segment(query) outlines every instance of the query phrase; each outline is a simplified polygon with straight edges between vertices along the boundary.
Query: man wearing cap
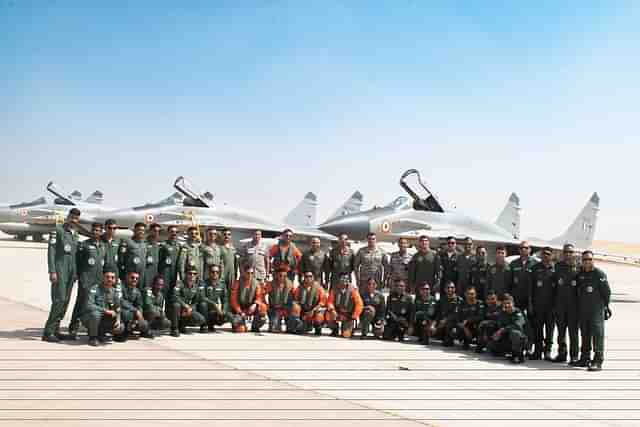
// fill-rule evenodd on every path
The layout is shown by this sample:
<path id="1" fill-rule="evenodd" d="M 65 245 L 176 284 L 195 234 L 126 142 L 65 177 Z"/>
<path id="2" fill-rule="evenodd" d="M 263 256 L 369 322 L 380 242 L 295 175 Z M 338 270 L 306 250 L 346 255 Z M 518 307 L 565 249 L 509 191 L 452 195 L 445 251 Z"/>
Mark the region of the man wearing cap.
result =
<path id="1" fill-rule="evenodd" d="M 167 229 L 168 237 L 161 245 L 159 251 L 159 274 L 163 277 L 165 285 L 163 289 L 163 293 L 166 299 L 169 291 L 176 283 L 178 279 L 178 259 L 180 251 L 182 245 L 177 241 L 178 231 L 178 227 L 174 225 L 170 225 Z"/>
<path id="2" fill-rule="evenodd" d="M 478 327 L 478 344 L 476 348 L 476 353 L 482 353 L 488 344 L 490 337 L 498 330 L 497 322 L 500 312 L 500 307 L 498 304 L 498 299 L 495 291 L 489 289 L 485 301 L 485 309 L 484 318 L 480 323 Z"/>
<path id="3" fill-rule="evenodd" d="M 79 225 L 80 211 L 76 208 L 72 208 L 69 213 L 63 225 L 56 225 L 54 232 L 50 233 L 47 257 L 49 278 L 51 285 L 51 305 L 49 315 L 44 328 L 42 341 L 57 342 L 61 339 L 60 328 L 60 323 L 64 317 L 70 300 L 73 284 L 77 278 L 76 256 L 78 241 L 77 233 L 73 229 Z"/>
<path id="4" fill-rule="evenodd" d="M 588 250 L 582 253 L 582 266 L 577 277 L 577 289 L 580 329 L 582 341 L 581 352 L 581 359 L 573 366 L 588 367 L 590 371 L 601 371 L 604 360 L 604 337 L 605 321 L 612 315 L 609 307 L 611 291 L 606 274 L 600 269 L 594 266 L 593 252 Z M 593 343 L 594 358 L 590 359 Z"/>
<path id="5" fill-rule="evenodd" d="M 357 253 L 354 259 L 354 269 L 356 277 L 356 282 L 360 292 L 364 292 L 366 288 L 366 284 L 369 278 L 374 278 L 377 284 L 382 285 L 386 273 L 389 268 L 389 261 L 386 252 L 377 246 L 377 238 L 375 233 L 369 233 L 367 237 L 367 246 L 361 248 Z"/>
<path id="6" fill-rule="evenodd" d="M 357 289 L 350 286 L 351 282 L 351 275 L 345 274 L 338 283 L 337 288 L 330 291 L 327 306 L 327 311 L 326 318 L 328 327 L 332 330 L 331 335 L 335 337 L 340 336 L 346 338 L 350 338 L 353 333 L 354 322 L 358 320 L 363 310 L 363 303 L 360 294 Z"/>
<path id="7" fill-rule="evenodd" d="M 238 258 L 236 249 L 233 244 L 232 237 L 232 232 L 228 229 L 224 229 L 222 233 L 223 239 L 223 244 L 220 246 L 220 250 L 222 259 L 222 280 L 226 284 L 229 296 L 230 294 L 230 289 L 237 279 L 238 269 Z"/>
<path id="8" fill-rule="evenodd" d="M 483 246 L 478 246 L 476 250 L 475 260 L 471 268 L 469 276 L 470 281 L 468 283 L 462 290 L 466 293 L 466 287 L 472 286 L 476 289 L 478 298 L 483 299 L 485 298 L 488 279 L 489 269 L 490 267 L 487 261 L 487 249 Z"/>
<path id="9" fill-rule="evenodd" d="M 408 251 L 409 244 L 407 238 L 400 238 L 397 243 L 399 250 L 391 254 L 389 260 L 389 267 L 385 272 L 385 287 L 390 288 L 398 280 L 403 280 L 408 283 L 408 266 L 411 259 L 412 258 Z"/>
<path id="10" fill-rule="evenodd" d="M 138 288 L 139 276 L 136 272 L 128 272 L 126 283 L 122 289 L 121 308 L 121 320 L 123 324 L 124 331 L 120 338 L 120 341 L 126 341 L 131 334 L 136 330 L 140 332 L 143 337 L 148 338 L 154 338 L 153 334 L 149 330 L 149 326 L 143 315 L 143 296 L 142 291 Z"/>
<path id="11" fill-rule="evenodd" d="M 452 282 L 448 282 L 445 287 L 445 296 L 439 300 L 439 319 L 436 330 L 436 334 L 441 337 L 443 346 L 453 346 L 453 341 L 451 331 L 457 324 L 459 311 L 463 299 L 456 294 L 456 285 Z"/>
<path id="12" fill-rule="evenodd" d="M 321 243 L 319 237 L 311 237 L 311 246 L 309 250 L 303 253 L 300 263 L 300 272 L 312 271 L 316 280 L 324 289 L 328 289 L 328 272 L 324 272 L 327 267 L 327 262 L 326 260 L 327 256 L 321 248 Z"/>
<path id="13" fill-rule="evenodd" d="M 152 286 L 144 291 L 143 306 L 143 315 L 149 326 L 153 335 L 158 335 L 160 330 L 166 330 L 171 328 L 171 323 L 165 313 L 165 299 L 163 290 L 165 283 L 162 276 L 156 276 L 152 284 Z"/>
<path id="14" fill-rule="evenodd" d="M 501 300 L 503 295 L 511 288 L 511 279 L 512 281 L 511 269 L 506 260 L 506 249 L 503 245 L 496 248 L 496 256 L 495 263 L 490 266 L 487 276 L 487 284 L 486 289 L 495 292 L 499 300 Z"/>
<path id="15" fill-rule="evenodd" d="M 548 361 L 552 361 L 551 356 L 554 328 L 554 318 L 553 314 L 555 289 L 556 285 L 555 278 L 555 269 L 552 260 L 552 250 L 549 246 L 542 249 L 542 261 L 533 266 L 531 271 L 532 281 L 532 287 L 528 312 L 532 319 L 533 323 L 535 350 L 531 356 L 531 360 L 539 360 L 544 352 L 544 360 Z"/>
<path id="16" fill-rule="evenodd" d="M 271 262 L 274 269 L 277 269 L 281 264 L 285 264 L 289 267 L 288 276 L 289 280 L 293 282 L 297 273 L 302 254 L 293 242 L 293 231 L 290 229 L 285 229 L 282 234 L 277 244 L 274 244 L 271 249 L 269 254 L 271 258 Z"/>
<path id="17" fill-rule="evenodd" d="M 409 292 L 413 293 L 418 283 L 430 283 L 433 295 L 440 293 L 440 287 L 441 269 L 440 258 L 436 251 L 431 250 L 428 237 L 423 235 L 419 237 L 418 244 L 418 250 L 413 256 L 409 264 L 408 272 L 409 282 Z"/>
<path id="18" fill-rule="evenodd" d="M 178 276 L 180 280 L 184 282 L 186 279 L 186 272 L 195 269 L 198 273 L 198 277 L 202 277 L 203 259 L 201 252 L 201 245 L 198 227 L 192 226 L 187 229 L 187 239 L 185 244 L 181 248 L 178 259 Z"/>
<path id="19" fill-rule="evenodd" d="M 202 286 L 204 286 L 204 294 L 198 307 L 199 312 L 207 319 L 208 331 L 215 332 L 215 326 L 222 326 L 227 320 L 228 307 L 227 306 L 227 287 L 221 279 L 221 268 L 214 264 L 209 264 L 208 277 Z"/>
<path id="20" fill-rule="evenodd" d="M 71 320 L 69 326 L 69 338 L 73 340 L 77 339 L 77 332 L 81 318 L 83 312 L 86 308 L 87 293 L 90 288 L 97 284 L 101 283 L 103 276 L 103 267 L 105 263 L 105 250 L 101 239 L 103 232 L 102 223 L 96 222 L 92 224 L 92 237 L 78 244 L 76 257 L 78 277 L 78 287 L 76 299 Z"/>
<path id="21" fill-rule="evenodd" d="M 479 324 L 484 318 L 485 307 L 483 302 L 477 298 L 476 288 L 472 287 L 468 287 L 465 293 L 465 300 L 461 305 L 458 312 L 457 324 L 451 331 L 451 340 L 457 339 L 463 343 L 463 349 L 468 350 L 472 341 L 478 338 Z"/>
<path id="22" fill-rule="evenodd" d="M 105 262 L 103 270 L 111 270 L 118 271 L 118 249 L 120 244 L 120 240 L 115 238 L 115 233 L 118 228 L 116 221 L 112 219 L 107 219 L 104 224 L 105 231 L 101 239 L 104 246 L 105 254 L 104 260 Z"/>
<path id="23" fill-rule="evenodd" d="M 248 318 L 253 316 L 251 328 L 251 332 L 259 332 L 260 328 L 264 325 L 267 312 L 267 307 L 264 301 L 264 292 L 262 283 L 258 282 L 254 275 L 253 267 L 250 265 L 243 266 L 243 272 L 241 278 L 234 283 L 231 289 L 230 303 L 231 311 L 231 320 L 233 332 L 247 332 L 246 322 Z"/>
<path id="24" fill-rule="evenodd" d="M 555 314 L 557 329 L 558 354 L 552 361 L 561 363 L 566 362 L 568 353 L 570 358 L 570 364 L 574 364 L 578 363 L 579 341 L 577 289 L 577 277 L 580 267 L 578 264 L 575 252 L 575 247 L 571 244 L 564 244 L 563 251 L 562 259 L 555 266 Z M 567 352 L 567 345 L 566 341 L 567 331 L 569 336 L 569 352 Z"/>
<path id="25" fill-rule="evenodd" d="M 515 306 L 513 297 L 509 294 L 505 294 L 502 301 L 501 310 L 497 322 L 497 331 L 492 335 L 488 345 L 489 350 L 493 355 L 500 356 L 511 352 L 511 359 L 512 363 L 525 363 L 524 352 L 527 335 L 525 331 L 526 327 L 525 315 Z"/>
<path id="26" fill-rule="evenodd" d="M 456 282 L 458 294 L 462 295 L 465 294 L 466 290 L 471 284 L 471 275 L 473 266 L 476 264 L 477 260 L 473 250 L 473 241 L 471 237 L 466 237 L 464 240 L 464 245 L 463 252 L 457 256 L 457 282 Z M 479 297 L 483 297 L 477 287 L 476 288 Z"/>
<path id="27" fill-rule="evenodd" d="M 315 328 L 315 335 L 321 335 L 321 330 L 325 320 L 327 298 L 324 289 L 316 282 L 312 271 L 306 271 L 303 275 L 303 282 L 293 292 L 293 301 L 289 318 L 287 325 L 287 332 L 298 334 L 302 334 Z"/>
<path id="28" fill-rule="evenodd" d="M 415 300 L 415 311 L 413 331 L 415 336 L 417 336 L 422 343 L 429 346 L 431 338 L 435 335 L 435 326 L 437 322 L 438 312 L 438 303 L 435 298 L 431 295 L 429 283 L 424 283 L 418 286 L 418 291 Z"/>
<path id="29" fill-rule="evenodd" d="M 365 339 L 368 334 L 370 325 L 373 333 L 376 338 L 382 338 L 384 329 L 384 319 L 386 308 L 385 295 L 377 289 L 378 287 L 374 278 L 369 278 L 367 282 L 366 289 L 362 295 L 363 305 L 363 309 L 360 317 L 361 335 L 361 339 Z"/>
<path id="30" fill-rule="evenodd" d="M 159 260 L 161 243 L 160 240 L 161 225 L 154 223 L 148 227 L 146 258 L 146 266 L 144 276 L 144 283 L 140 282 L 138 286 L 143 293 L 146 289 L 150 289 L 154 279 L 158 275 L 159 269 Z"/>
<path id="31" fill-rule="evenodd" d="M 89 346 L 99 346 L 99 341 L 103 343 L 107 341 L 106 333 L 110 333 L 116 338 L 122 334 L 123 330 L 120 320 L 120 300 L 121 296 L 120 292 L 113 288 L 117 280 L 116 272 L 112 270 L 108 270 L 103 273 L 103 279 L 100 284 L 95 285 L 87 292 L 87 305 L 82 317 L 82 322 L 88 330 L 89 342 Z"/>
<path id="32" fill-rule="evenodd" d="M 169 316 L 172 326 L 171 335 L 175 337 L 179 337 L 181 333 L 188 334 L 190 333 L 186 326 L 200 326 L 200 333 L 207 333 L 205 317 L 200 314 L 197 309 L 198 305 L 202 298 L 203 290 L 198 285 L 198 271 L 196 267 L 187 265 L 186 270 L 186 277 L 183 283 L 179 281 L 170 291 L 170 311 Z"/>
<path id="33" fill-rule="evenodd" d="M 240 265 L 251 265 L 254 269 L 255 279 L 264 283 L 270 273 L 270 267 L 269 252 L 262 240 L 262 230 L 255 230 L 253 234 L 253 239 L 242 247 L 239 251 L 239 259 Z"/>
<path id="34" fill-rule="evenodd" d="M 326 270 L 329 276 L 330 288 L 336 286 L 342 275 L 346 273 L 352 274 L 354 270 L 354 260 L 355 256 L 349 245 L 348 237 L 345 233 L 338 235 L 338 242 L 337 247 L 331 250 L 327 256 L 327 263 Z"/>
<path id="35" fill-rule="evenodd" d="M 145 279 L 144 275 L 146 270 L 147 256 L 147 245 L 145 239 L 145 233 L 146 227 L 144 223 L 139 222 L 134 225 L 134 234 L 132 238 L 122 240 L 119 249 L 120 277 L 121 282 L 126 282 L 126 277 L 129 272 L 137 272 L 140 279 L 143 283 Z"/>
<path id="36" fill-rule="evenodd" d="M 288 315 L 290 306 L 292 301 L 293 285 L 288 278 L 289 267 L 285 264 L 281 264 L 278 268 L 275 274 L 274 280 L 268 283 L 265 288 L 266 301 L 268 306 L 269 328 L 269 332 L 282 332 L 282 324 L 287 322 Z"/>
<path id="37" fill-rule="evenodd" d="M 387 298 L 383 339 L 388 340 L 394 340 L 397 338 L 400 342 L 404 341 L 405 335 L 409 333 L 411 324 L 414 318 L 414 312 L 415 308 L 412 296 L 406 293 L 406 284 L 403 280 L 399 280 L 394 285 L 390 293 Z"/>

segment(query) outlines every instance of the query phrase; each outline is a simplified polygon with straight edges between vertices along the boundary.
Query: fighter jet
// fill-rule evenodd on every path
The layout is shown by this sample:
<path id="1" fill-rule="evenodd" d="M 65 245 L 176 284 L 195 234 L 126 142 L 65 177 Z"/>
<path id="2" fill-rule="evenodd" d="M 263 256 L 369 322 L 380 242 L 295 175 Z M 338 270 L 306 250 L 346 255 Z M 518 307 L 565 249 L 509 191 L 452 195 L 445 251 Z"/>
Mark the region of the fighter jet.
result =
<path id="1" fill-rule="evenodd" d="M 118 211 L 109 213 L 110 217 L 115 219 L 119 225 L 131 226 L 136 222 L 157 223 L 163 226 L 176 225 L 183 229 L 194 225 L 201 230 L 207 227 L 228 228 L 233 231 L 234 240 L 236 244 L 251 237 L 254 230 L 258 229 L 262 231 L 265 239 L 277 237 L 287 228 L 292 228 L 298 240 L 316 236 L 324 240 L 335 240 L 335 237 L 319 230 L 316 225 L 317 217 L 317 196 L 313 193 L 307 193 L 304 198 L 281 222 L 273 221 L 259 214 L 225 204 L 215 204 L 211 193 L 195 191 L 193 187 L 184 177 L 180 176 L 174 181 L 174 187 L 183 197 L 181 204 L 159 206 L 147 205 L 131 209 Z M 337 212 L 354 213 L 362 207 L 362 195 L 356 191 Z"/>
<path id="2" fill-rule="evenodd" d="M 319 225 L 319 229 L 333 235 L 345 233 L 353 240 L 364 240 L 369 232 L 377 233 L 379 241 L 394 242 L 402 236 L 413 240 L 423 234 L 433 239 L 445 238 L 452 235 L 457 239 L 462 239 L 468 236 L 479 242 L 491 246 L 502 245 L 513 247 L 519 244 L 520 234 L 520 213 L 519 198 L 515 193 L 510 195 L 508 202 L 494 224 L 453 211 L 445 209 L 444 205 L 422 180 L 418 171 L 412 168 L 403 174 L 400 180 L 400 184 L 410 197 L 400 196 L 387 206 L 344 216 Z M 570 242 L 581 248 L 589 248 L 593 240 L 599 207 L 599 196 L 594 193 L 578 217 L 564 234 L 549 241 L 537 240 L 531 243 L 536 247 L 549 246 L 558 248 L 566 242 Z M 411 187 L 407 181 L 409 177 L 417 179 L 417 185 Z M 423 193 L 423 197 L 419 196 L 418 192 Z"/>
<path id="3" fill-rule="evenodd" d="M 33 201 L 29 202 L 10 205 L 0 209 L 0 231 L 15 236 L 20 240 L 24 240 L 31 235 L 34 241 L 42 241 L 43 235 L 52 231 L 56 223 L 62 222 L 71 208 L 76 207 L 82 211 L 81 220 L 85 225 L 95 220 L 95 218 L 115 209 L 102 204 L 104 194 L 97 190 L 83 201 L 81 193 L 76 190 L 68 194 L 51 181 L 46 188 L 54 197 L 53 203 L 48 203 L 45 197 L 41 197 Z"/>

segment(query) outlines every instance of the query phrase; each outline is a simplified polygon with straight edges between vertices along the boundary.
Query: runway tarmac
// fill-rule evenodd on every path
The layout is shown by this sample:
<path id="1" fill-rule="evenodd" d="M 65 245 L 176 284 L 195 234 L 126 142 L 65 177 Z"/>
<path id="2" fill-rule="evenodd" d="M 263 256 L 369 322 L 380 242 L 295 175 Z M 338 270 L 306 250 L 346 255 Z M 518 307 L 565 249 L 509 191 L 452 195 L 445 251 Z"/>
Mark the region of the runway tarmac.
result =
<path id="1" fill-rule="evenodd" d="M 176 426 L 194 422 L 220 426 L 402 426 L 421 425 L 444 426 L 552 426 L 640 426 L 640 335 L 637 328 L 640 309 L 640 268 L 616 264 L 599 264 L 608 274 L 613 292 L 613 318 L 608 322 L 604 371 L 596 373 L 539 361 L 516 366 L 502 360 L 434 345 L 425 346 L 368 340 L 264 334 L 198 334 L 133 341 L 97 348 L 86 346 L 86 338 L 74 343 L 51 344 L 39 341 L 50 301 L 46 270 L 46 244 L 0 240 L 0 269 L 3 279 L 0 290 L 0 425 L 104 426 L 123 425 L 150 426 Z"/>

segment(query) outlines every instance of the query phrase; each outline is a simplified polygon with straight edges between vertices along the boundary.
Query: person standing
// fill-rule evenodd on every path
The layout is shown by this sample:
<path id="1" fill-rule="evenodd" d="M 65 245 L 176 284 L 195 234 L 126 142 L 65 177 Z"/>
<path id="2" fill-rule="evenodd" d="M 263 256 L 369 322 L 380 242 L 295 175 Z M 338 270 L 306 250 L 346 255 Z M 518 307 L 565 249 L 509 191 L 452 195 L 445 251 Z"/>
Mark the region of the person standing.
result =
<path id="1" fill-rule="evenodd" d="M 594 266 L 593 252 L 588 250 L 582 253 L 582 267 L 577 277 L 577 289 L 580 327 L 582 341 L 581 360 L 574 366 L 587 366 L 590 371 L 601 371 L 604 360 L 604 349 L 605 321 L 611 316 L 610 303 L 611 291 L 606 274 L 600 269 Z M 593 344 L 594 358 L 590 359 Z"/>
<path id="2" fill-rule="evenodd" d="M 72 208 L 69 213 L 63 225 L 56 225 L 55 231 L 50 234 L 47 254 L 49 279 L 51 286 L 51 303 L 49 315 L 44 328 L 42 341 L 57 342 L 62 338 L 60 331 L 60 324 L 66 313 L 74 283 L 77 279 L 76 257 L 78 242 L 77 232 L 73 229 L 78 226 L 81 213 L 77 208 Z"/>

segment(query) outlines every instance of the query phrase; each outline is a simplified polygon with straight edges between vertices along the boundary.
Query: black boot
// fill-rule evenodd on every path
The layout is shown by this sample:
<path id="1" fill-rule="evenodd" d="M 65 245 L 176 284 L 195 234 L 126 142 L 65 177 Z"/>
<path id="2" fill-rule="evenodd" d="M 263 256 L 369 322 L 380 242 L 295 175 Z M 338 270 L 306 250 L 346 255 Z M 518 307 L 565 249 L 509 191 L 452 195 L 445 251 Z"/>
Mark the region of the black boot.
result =
<path id="1" fill-rule="evenodd" d="M 552 360 L 553 363 L 562 363 L 566 362 L 567 358 L 567 354 L 565 353 L 558 353 L 558 355 L 554 358 Z"/>
<path id="2" fill-rule="evenodd" d="M 88 345 L 95 347 L 99 346 L 99 342 L 97 337 L 90 337 L 88 343 Z"/>

